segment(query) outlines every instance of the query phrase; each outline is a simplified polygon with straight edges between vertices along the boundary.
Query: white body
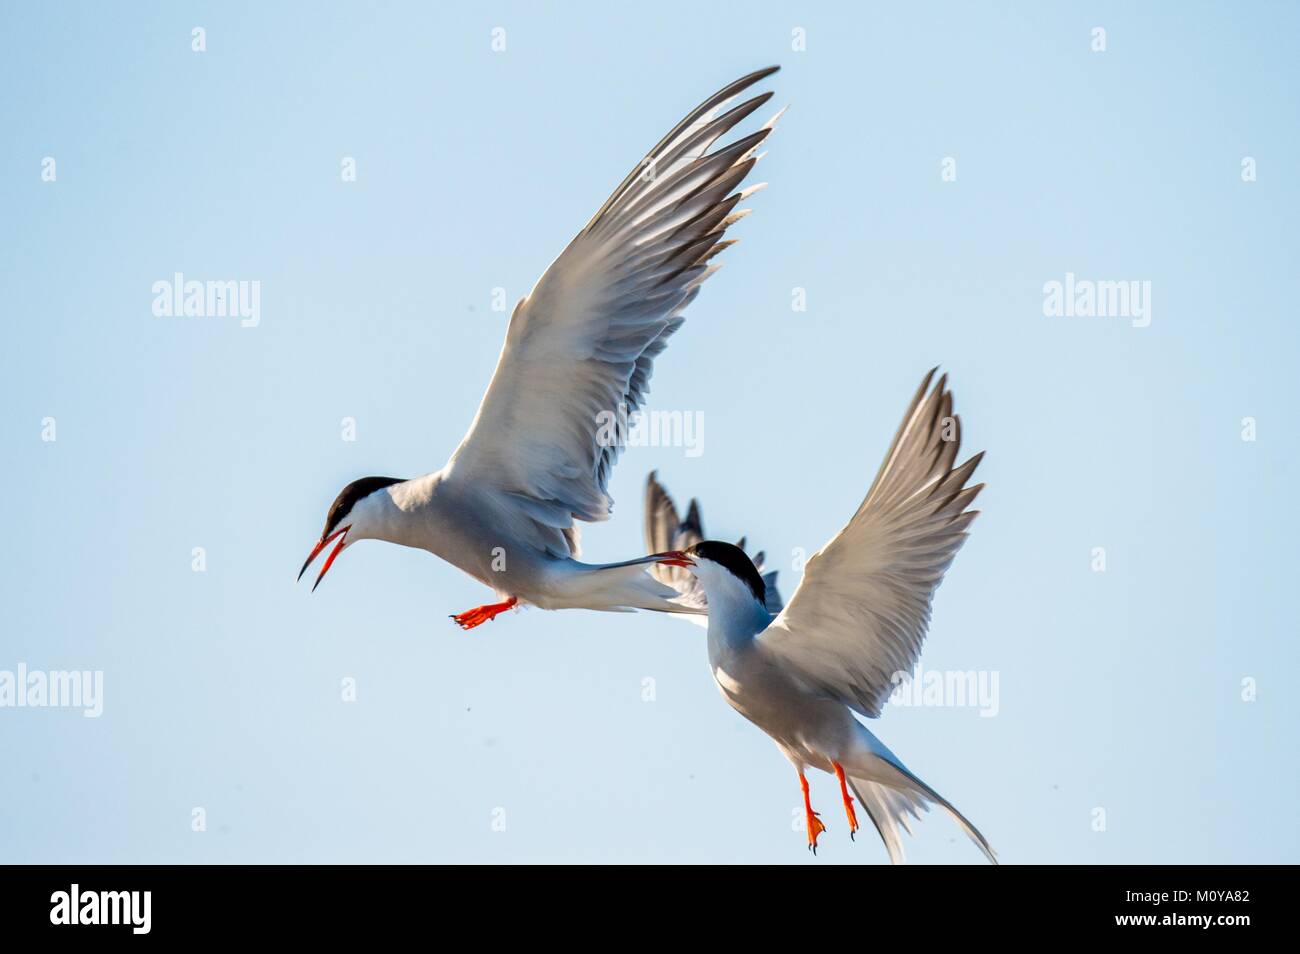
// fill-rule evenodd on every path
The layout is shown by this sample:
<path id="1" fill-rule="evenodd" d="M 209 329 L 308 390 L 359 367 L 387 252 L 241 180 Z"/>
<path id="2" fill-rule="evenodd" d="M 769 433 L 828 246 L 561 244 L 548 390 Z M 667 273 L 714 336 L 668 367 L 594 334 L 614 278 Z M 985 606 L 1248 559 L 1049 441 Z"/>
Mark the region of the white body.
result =
<path id="1" fill-rule="evenodd" d="M 764 606 L 755 601 L 747 588 L 719 566 L 700 563 L 700 570 L 712 569 L 719 579 L 704 584 L 709 600 L 708 659 L 715 682 L 727 704 L 768 734 L 801 775 L 809 767 L 833 774 L 835 762 L 844 769 L 851 789 L 876 826 L 893 862 L 902 863 L 904 854 L 898 827 L 908 828 L 908 815 L 917 819 L 931 801 L 947 809 L 991 862 L 997 859 L 983 837 L 957 810 L 919 779 L 841 702 L 807 685 L 769 641 L 761 637 L 770 629 L 771 618 Z"/>
<path id="2" fill-rule="evenodd" d="M 800 587 L 778 616 L 733 569 L 697 554 L 723 545 L 704 543 L 689 549 L 708 613 L 708 659 L 714 679 L 727 704 L 770 736 L 802 776 L 808 766 L 832 773 L 838 762 L 851 789 L 876 826 L 894 863 L 904 860 L 900 831 L 932 803 L 944 807 L 991 861 L 997 860 L 985 839 L 955 808 L 916 776 L 854 716 L 877 717 L 894 686 L 893 674 L 910 672 L 916 663 L 929 619 L 932 595 L 964 539 L 976 512 L 966 509 L 983 486 L 964 487 L 981 454 L 954 468 L 961 432 L 944 379 L 927 395 L 933 371 L 923 381 L 875 481 L 860 508 L 839 534 L 808 561 Z"/>
<path id="3" fill-rule="evenodd" d="M 509 507 L 500 506 L 495 492 L 481 483 L 457 479 L 454 467 L 393 485 L 363 499 L 354 509 L 355 520 L 348 534 L 348 545 L 369 538 L 429 551 L 493 589 L 500 598 L 512 597 L 544 609 L 585 608 L 600 610 L 644 609 L 692 612 L 688 607 L 678 607 L 676 590 L 657 582 L 646 572 L 650 559 L 612 565 L 590 565 L 521 542 L 517 513 Z"/>

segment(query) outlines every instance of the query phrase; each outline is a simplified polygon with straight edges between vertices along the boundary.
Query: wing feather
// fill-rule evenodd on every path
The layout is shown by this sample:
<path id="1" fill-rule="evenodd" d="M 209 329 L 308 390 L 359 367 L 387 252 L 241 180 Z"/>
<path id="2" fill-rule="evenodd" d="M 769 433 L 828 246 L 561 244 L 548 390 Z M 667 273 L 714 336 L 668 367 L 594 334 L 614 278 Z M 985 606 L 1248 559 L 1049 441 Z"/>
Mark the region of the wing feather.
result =
<path id="1" fill-rule="evenodd" d="M 758 161 L 754 152 L 771 131 L 775 117 L 760 129 L 710 151 L 718 141 L 772 97 L 766 91 L 720 113 L 740 93 L 777 70 L 774 66 L 738 79 L 709 98 L 674 127 L 627 177 L 515 308 L 494 375 L 472 425 L 449 463 L 449 473 L 497 495 L 520 519 L 534 522 L 534 534 L 555 557 L 576 556 L 574 522 L 607 520 L 613 504 L 606 487 L 634 414 L 647 396 L 654 360 L 683 322 L 683 312 L 719 264 L 711 259 L 732 242 L 723 239 L 727 229 L 746 212 L 735 208 L 753 189 L 736 190 Z"/>
<path id="2" fill-rule="evenodd" d="M 960 446 L 961 430 L 945 375 L 930 389 L 936 368 L 926 376 L 911 403 L 869 492 L 849 523 L 806 564 L 803 579 L 783 612 L 759 639 L 810 686 L 870 717 L 877 717 L 896 685 L 896 673 L 910 673 L 916 664 L 929 623 L 933 594 L 967 536 L 967 529 L 979 511 L 968 510 L 984 484 L 965 487 L 983 456 L 980 452 L 954 468 Z"/>

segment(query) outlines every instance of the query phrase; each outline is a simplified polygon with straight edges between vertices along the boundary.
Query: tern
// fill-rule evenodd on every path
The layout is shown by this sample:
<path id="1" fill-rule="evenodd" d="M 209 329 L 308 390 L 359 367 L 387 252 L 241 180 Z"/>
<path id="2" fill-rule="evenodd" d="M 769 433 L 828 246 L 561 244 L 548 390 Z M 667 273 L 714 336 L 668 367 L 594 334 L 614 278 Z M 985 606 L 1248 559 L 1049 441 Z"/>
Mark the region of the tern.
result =
<path id="1" fill-rule="evenodd" d="M 366 477 L 346 485 L 328 510 L 325 525 L 298 578 L 330 543 L 334 544 L 315 583 L 318 585 L 342 551 L 365 538 L 427 550 L 492 588 L 498 600 L 451 617 L 464 629 L 473 628 L 516 606 L 700 613 L 647 571 L 658 562 L 681 557 L 669 552 L 613 564 L 581 563 L 577 521 L 605 521 L 613 508 L 606 484 L 626 436 L 628 416 L 646 396 L 653 363 L 683 322 L 683 312 L 719 264 L 710 260 L 733 241 L 723 239 L 728 228 L 749 211 L 736 207 L 763 184 L 738 188 L 760 157 L 756 150 L 773 129 L 780 112 L 755 131 L 713 149 L 715 143 L 772 97 L 765 91 L 723 111 L 741 92 L 780 69 L 774 66 L 744 76 L 715 93 L 678 123 L 636 166 L 513 310 L 496 369 L 466 436 L 442 469 L 413 479 Z"/>
<path id="2" fill-rule="evenodd" d="M 740 546 L 702 539 L 695 503 L 683 521 L 652 473 L 647 487 L 647 539 L 683 543 L 681 558 L 670 558 L 654 571 L 682 591 L 683 599 L 706 610 L 708 656 L 715 682 L 728 704 L 768 734 L 796 768 L 803 797 L 808 847 L 815 853 L 824 825 L 812 808 L 805 768 L 816 768 L 837 776 L 851 838 L 858 831 L 854 795 L 874 824 L 894 864 L 905 860 L 900 832 L 933 803 L 946 810 L 993 864 L 997 858 L 985 838 L 960 812 L 913 773 L 853 715 L 877 718 L 901 676 L 914 670 L 930 618 L 932 597 L 979 512 L 968 509 L 984 485 L 965 486 L 983 456 L 982 452 L 955 466 L 961 430 L 945 375 L 930 389 L 937 368 L 925 375 L 868 494 L 848 524 L 807 562 L 800 584 L 784 609 L 771 584 Z"/>

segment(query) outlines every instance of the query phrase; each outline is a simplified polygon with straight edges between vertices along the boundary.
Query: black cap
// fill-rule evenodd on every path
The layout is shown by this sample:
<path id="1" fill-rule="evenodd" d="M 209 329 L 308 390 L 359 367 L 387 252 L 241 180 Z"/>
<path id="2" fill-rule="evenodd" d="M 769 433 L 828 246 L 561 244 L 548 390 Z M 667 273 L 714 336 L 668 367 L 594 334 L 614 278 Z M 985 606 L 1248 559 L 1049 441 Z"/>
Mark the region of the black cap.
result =
<path id="1" fill-rule="evenodd" d="M 752 561 L 743 550 L 732 544 L 715 541 L 702 541 L 689 548 L 686 552 L 690 555 L 709 560 L 725 568 L 747 585 L 758 602 L 766 604 L 766 588 L 762 577 Z"/>
<path id="2" fill-rule="evenodd" d="M 329 509 L 325 527 L 322 537 L 328 536 L 351 511 L 357 502 L 378 490 L 397 483 L 404 482 L 402 478 L 372 476 L 355 480 L 343 488 Z"/>

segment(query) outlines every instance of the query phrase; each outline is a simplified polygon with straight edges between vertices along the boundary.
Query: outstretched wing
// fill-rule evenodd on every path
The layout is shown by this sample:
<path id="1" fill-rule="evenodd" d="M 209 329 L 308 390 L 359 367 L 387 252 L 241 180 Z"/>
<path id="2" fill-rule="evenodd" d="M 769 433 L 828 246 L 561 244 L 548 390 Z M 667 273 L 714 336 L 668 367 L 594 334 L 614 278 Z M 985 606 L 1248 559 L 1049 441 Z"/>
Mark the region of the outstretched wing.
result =
<path id="1" fill-rule="evenodd" d="M 908 410 L 873 485 L 854 517 L 833 539 L 807 562 L 802 581 L 782 614 L 759 639 L 808 685 L 871 717 L 877 717 L 895 686 L 895 673 L 910 673 L 918 659 L 930 617 L 933 594 L 967 536 L 966 530 L 978 512 L 967 509 L 984 485 L 965 486 L 983 455 L 982 451 L 954 468 L 960 445 L 960 421 L 952 413 L 952 396 L 943 377 L 929 390 L 936 368 L 925 377 Z"/>
<path id="2" fill-rule="evenodd" d="M 645 540 L 649 553 L 659 553 L 669 550 L 683 550 L 706 539 L 697 499 L 692 499 L 685 518 L 680 517 L 672 498 L 658 481 L 656 472 L 651 472 L 647 479 L 645 501 Z M 676 589 L 681 596 L 675 601 L 703 612 L 707 612 L 707 599 L 697 577 L 684 568 L 658 564 L 650 570 L 657 580 Z M 774 615 L 781 612 L 783 604 L 776 585 L 777 571 L 764 572 L 765 554 L 761 551 L 751 557 L 766 586 L 766 608 Z M 746 540 L 742 537 L 736 546 L 745 551 Z"/>
<path id="3" fill-rule="evenodd" d="M 735 207 L 758 186 L 735 192 L 756 161 L 755 150 L 770 132 L 776 117 L 758 130 L 709 152 L 718 140 L 767 101 L 772 93 L 760 94 L 718 115 L 720 110 L 745 89 L 777 70 L 774 66 L 739 79 L 712 96 L 681 121 L 630 174 L 514 310 L 496 370 L 470 430 L 450 462 L 456 475 L 498 492 L 500 504 L 531 523 L 533 543 L 560 557 L 577 555 L 575 520 L 604 521 L 612 509 L 606 483 L 626 436 L 629 415 L 642 405 L 654 360 L 683 321 L 682 312 L 718 265 L 709 261 L 731 242 L 723 240 L 727 228 L 744 214 Z"/>

